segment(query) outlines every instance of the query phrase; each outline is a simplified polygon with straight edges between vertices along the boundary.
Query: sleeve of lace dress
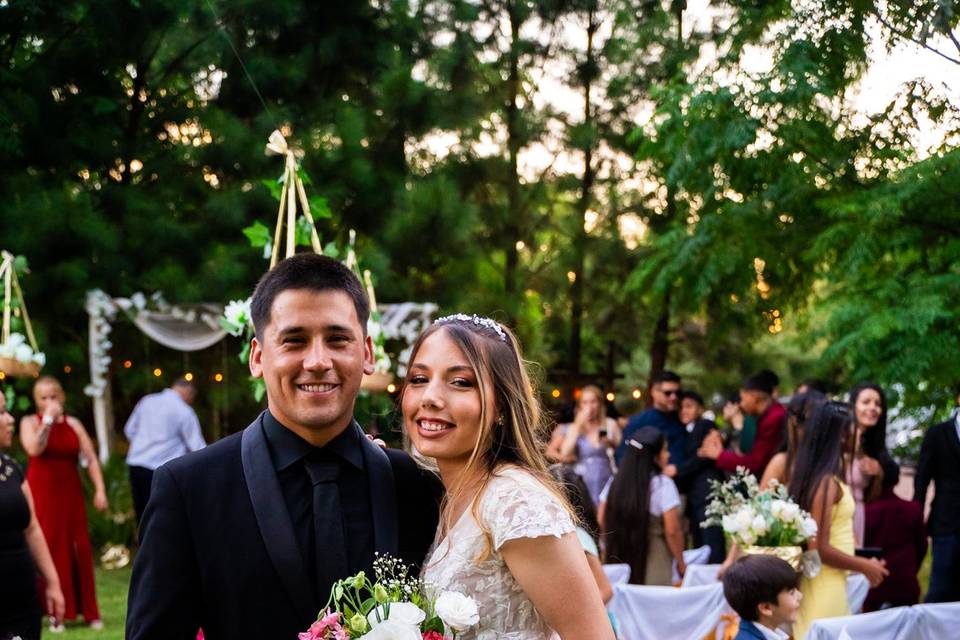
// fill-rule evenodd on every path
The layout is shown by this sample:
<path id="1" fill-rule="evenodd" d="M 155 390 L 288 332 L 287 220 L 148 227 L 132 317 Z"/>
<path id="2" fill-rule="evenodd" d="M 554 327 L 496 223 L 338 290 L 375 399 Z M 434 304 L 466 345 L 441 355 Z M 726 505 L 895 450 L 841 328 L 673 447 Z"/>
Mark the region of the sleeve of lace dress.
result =
<path id="1" fill-rule="evenodd" d="M 519 538 L 534 538 L 546 536 L 559 537 L 575 530 L 573 519 L 560 499 L 537 479 L 523 471 L 509 470 L 493 478 L 484 495 L 481 514 L 492 536 L 494 550 L 499 550 L 504 543 Z"/>

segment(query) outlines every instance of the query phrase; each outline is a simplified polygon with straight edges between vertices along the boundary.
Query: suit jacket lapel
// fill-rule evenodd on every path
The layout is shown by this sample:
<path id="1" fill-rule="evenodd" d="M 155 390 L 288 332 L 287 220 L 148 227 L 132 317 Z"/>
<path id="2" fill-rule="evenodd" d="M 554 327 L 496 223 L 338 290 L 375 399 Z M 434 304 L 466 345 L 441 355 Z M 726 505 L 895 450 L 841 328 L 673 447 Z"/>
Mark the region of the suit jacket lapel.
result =
<path id="1" fill-rule="evenodd" d="M 398 514 L 396 500 L 396 488 L 393 469 L 388 456 L 380 447 L 361 435 L 361 447 L 368 479 L 374 527 L 374 536 L 375 550 L 383 554 L 390 554 L 396 557 L 399 552 L 399 537 Z M 358 424 L 354 421 L 354 427 L 362 432 Z"/>
<path id="2" fill-rule="evenodd" d="M 317 611 L 312 611 L 313 589 L 309 581 L 306 569 L 284 501 L 277 476 L 269 452 L 261 416 L 242 433 L 241 457 L 244 476 L 259 529 L 267 552 L 289 597 L 300 611 L 315 615 Z"/>

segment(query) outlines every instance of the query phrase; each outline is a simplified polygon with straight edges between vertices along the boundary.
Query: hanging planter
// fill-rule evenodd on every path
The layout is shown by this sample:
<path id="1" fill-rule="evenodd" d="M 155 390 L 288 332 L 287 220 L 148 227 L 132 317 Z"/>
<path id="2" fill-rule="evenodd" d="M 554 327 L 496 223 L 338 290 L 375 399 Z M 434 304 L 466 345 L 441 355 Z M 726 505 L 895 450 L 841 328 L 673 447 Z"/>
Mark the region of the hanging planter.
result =
<path id="1" fill-rule="evenodd" d="M 15 257 L 7 251 L 2 251 L 2 263 L 0 263 L 0 278 L 2 278 L 4 291 L 2 329 L 0 333 L 0 377 L 38 377 L 41 368 L 45 363 L 45 355 L 38 348 L 24 301 L 21 288 L 16 274 Z M 11 330 L 14 322 L 22 323 L 25 335 Z"/>

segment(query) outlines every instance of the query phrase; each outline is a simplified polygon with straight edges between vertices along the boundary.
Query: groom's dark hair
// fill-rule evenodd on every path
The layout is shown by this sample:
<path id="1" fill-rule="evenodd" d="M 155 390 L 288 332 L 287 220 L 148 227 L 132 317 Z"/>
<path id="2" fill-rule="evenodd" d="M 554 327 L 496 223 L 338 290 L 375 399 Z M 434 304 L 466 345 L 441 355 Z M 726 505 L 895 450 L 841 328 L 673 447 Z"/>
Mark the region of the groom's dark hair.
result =
<path id="1" fill-rule="evenodd" d="M 262 340 L 262 331 L 270 323 L 272 305 L 276 297 L 285 290 L 303 289 L 317 292 L 326 291 L 343 291 L 352 299 L 364 336 L 370 312 L 370 302 L 362 284 L 353 272 L 341 262 L 329 257 L 312 253 L 301 253 L 285 259 L 261 277 L 254 291 L 250 306 L 251 317 L 257 337 Z"/>

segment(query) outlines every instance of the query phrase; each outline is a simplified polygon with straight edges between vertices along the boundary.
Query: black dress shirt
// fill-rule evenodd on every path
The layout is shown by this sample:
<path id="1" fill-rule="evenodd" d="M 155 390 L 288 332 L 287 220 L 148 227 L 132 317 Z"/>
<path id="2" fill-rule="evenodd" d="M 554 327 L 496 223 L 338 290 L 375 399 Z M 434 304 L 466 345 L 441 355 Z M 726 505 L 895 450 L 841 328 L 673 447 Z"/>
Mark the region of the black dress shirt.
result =
<path id="1" fill-rule="evenodd" d="M 359 438 L 364 437 L 357 424 L 351 424 L 340 434 L 323 447 L 314 447 L 281 423 L 267 410 L 263 422 L 266 436 L 288 513 L 295 531 L 299 548 L 308 566 L 317 567 L 314 535 L 313 488 L 304 463 L 305 458 L 338 464 L 341 470 L 336 481 L 340 500 L 341 514 L 324 514 L 320 516 L 338 519 L 343 525 L 344 554 L 348 563 L 349 576 L 362 570 L 370 572 L 374 556 L 374 530 L 369 489 Z M 316 585 L 315 571 L 309 571 L 320 601 L 325 601 L 330 585 Z"/>

